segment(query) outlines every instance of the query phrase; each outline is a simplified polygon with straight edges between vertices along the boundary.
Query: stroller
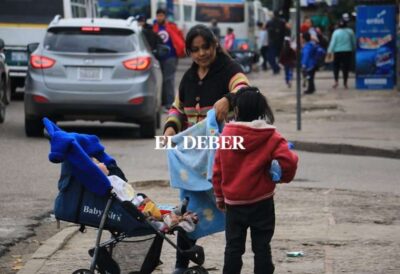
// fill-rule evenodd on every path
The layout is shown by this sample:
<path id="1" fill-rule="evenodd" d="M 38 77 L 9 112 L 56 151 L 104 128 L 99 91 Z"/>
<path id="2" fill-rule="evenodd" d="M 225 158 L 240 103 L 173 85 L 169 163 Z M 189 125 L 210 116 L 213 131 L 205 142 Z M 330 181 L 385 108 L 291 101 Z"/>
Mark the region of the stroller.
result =
<path id="1" fill-rule="evenodd" d="M 50 142 L 51 150 L 49 154 L 49 160 L 54 163 L 61 163 L 61 174 L 58 185 L 60 191 L 55 201 L 54 212 L 56 219 L 79 224 L 81 233 L 85 230 L 85 226 L 98 228 L 94 247 L 87 252 L 92 257 L 89 269 L 80 269 L 73 272 L 73 274 L 92 274 L 96 273 L 105 274 L 151 274 L 157 266 L 161 264 L 160 258 L 163 242 L 166 241 L 183 255 L 196 264 L 184 273 L 190 274 L 208 274 L 207 270 L 201 266 L 205 260 L 203 247 L 197 245 L 185 250 L 180 249 L 174 242 L 167 237 L 167 233 L 173 234 L 177 229 L 181 234 L 185 231 L 178 227 L 167 232 L 162 232 L 148 220 L 144 214 L 130 201 L 121 201 L 113 191 L 109 180 L 104 174 L 93 162 L 90 157 L 94 157 L 105 164 L 111 173 L 125 179 L 124 175 L 114 159 L 104 152 L 104 147 L 100 144 L 98 136 L 65 132 L 45 117 L 43 121 Z M 101 242 L 103 230 L 109 231 L 111 236 L 109 240 Z M 126 248 L 130 245 L 138 245 L 137 248 Z"/>

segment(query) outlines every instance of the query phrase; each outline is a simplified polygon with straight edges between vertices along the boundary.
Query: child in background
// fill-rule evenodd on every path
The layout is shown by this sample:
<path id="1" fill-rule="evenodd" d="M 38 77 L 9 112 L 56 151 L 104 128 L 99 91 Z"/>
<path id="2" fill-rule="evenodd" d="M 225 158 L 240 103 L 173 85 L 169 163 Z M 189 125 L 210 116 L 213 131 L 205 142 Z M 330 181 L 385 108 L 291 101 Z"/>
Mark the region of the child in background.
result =
<path id="1" fill-rule="evenodd" d="M 212 180 L 218 208 L 226 212 L 226 242 L 223 274 L 240 273 L 242 266 L 242 256 L 245 251 L 247 229 L 250 228 L 252 244 L 252 249 L 254 253 L 254 274 L 270 274 L 274 272 L 274 267 L 271 254 L 270 242 L 274 233 L 275 223 L 275 215 L 273 195 L 276 184 L 271 177 L 269 172 L 273 160 L 277 160 L 281 169 L 281 183 L 288 183 L 294 178 L 297 167 L 298 158 L 296 154 L 289 149 L 288 143 L 277 131 L 275 127 L 271 125 L 274 121 L 274 115 L 266 99 L 256 87 L 246 87 L 237 92 L 233 103 L 236 121 L 226 124 L 220 136 L 239 136 L 243 137 L 244 150 L 226 150 L 218 149 L 215 158 Z"/>
<path id="2" fill-rule="evenodd" d="M 296 53 L 291 46 L 291 44 L 290 37 L 286 36 L 284 40 L 284 45 L 279 58 L 279 62 L 284 66 L 285 74 L 285 80 L 288 87 L 289 88 L 291 88 L 291 83 L 293 76 L 293 69 L 296 65 Z"/>
<path id="3" fill-rule="evenodd" d="M 305 75 L 308 83 L 307 88 L 304 92 L 304 94 L 311 94 L 315 93 L 316 90 L 314 80 L 315 74 L 317 70 L 317 62 L 316 57 L 317 49 L 316 44 L 315 42 L 311 40 L 311 35 L 307 32 L 302 35 L 303 40 L 303 44 L 301 60 L 303 75 Z"/>
<path id="4" fill-rule="evenodd" d="M 234 49 L 235 37 L 234 30 L 228 26 L 226 35 L 224 39 L 224 48 L 228 51 L 230 51 Z"/>

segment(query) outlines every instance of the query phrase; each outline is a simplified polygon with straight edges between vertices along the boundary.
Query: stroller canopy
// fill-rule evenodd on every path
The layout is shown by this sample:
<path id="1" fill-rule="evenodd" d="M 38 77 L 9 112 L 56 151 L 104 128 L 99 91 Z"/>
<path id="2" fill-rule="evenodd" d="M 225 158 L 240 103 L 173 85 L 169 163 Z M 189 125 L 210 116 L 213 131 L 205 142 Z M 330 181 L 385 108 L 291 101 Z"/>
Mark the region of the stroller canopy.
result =
<path id="1" fill-rule="evenodd" d="M 62 130 L 50 120 L 46 118 L 43 118 L 43 122 L 50 139 L 50 149 L 49 158 L 50 162 L 57 163 L 68 161 L 71 167 L 71 172 L 78 180 L 81 183 L 90 191 L 101 196 L 106 195 L 111 189 L 111 184 L 106 176 L 96 165 L 90 157 L 95 157 L 98 161 L 103 162 L 106 166 L 110 164 L 116 164 L 115 160 L 104 152 L 104 147 L 100 142 L 98 137 L 94 135 L 81 134 L 75 133 L 69 133 Z"/>

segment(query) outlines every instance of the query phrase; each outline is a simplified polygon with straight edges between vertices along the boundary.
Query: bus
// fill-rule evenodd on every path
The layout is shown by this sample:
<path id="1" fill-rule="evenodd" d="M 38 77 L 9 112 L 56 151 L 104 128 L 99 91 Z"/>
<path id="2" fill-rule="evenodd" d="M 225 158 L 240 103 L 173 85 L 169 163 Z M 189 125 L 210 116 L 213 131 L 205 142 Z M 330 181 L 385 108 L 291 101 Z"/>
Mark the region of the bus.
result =
<path id="1" fill-rule="evenodd" d="M 255 49 L 256 31 L 256 21 L 264 23 L 268 20 L 268 13 L 259 0 L 250 1 L 242 0 L 98 0 L 99 11 L 100 17 L 120 18 L 125 19 L 130 16 L 143 15 L 147 17 L 150 24 L 155 18 L 157 8 L 166 8 L 169 20 L 175 22 L 185 35 L 190 28 L 197 24 L 201 24 L 210 25 L 211 19 L 216 19 L 221 30 L 221 36 L 225 34 L 228 27 L 233 28 L 236 38 L 235 45 L 236 49 L 246 44 L 250 49 Z"/>
<path id="2" fill-rule="evenodd" d="M 195 23 L 211 24 L 210 23 L 212 19 L 216 19 L 221 30 L 221 35 L 225 34 L 228 27 L 233 28 L 236 38 L 234 48 L 240 48 L 244 47 L 246 48 L 255 49 L 256 39 L 256 21 L 260 19 L 258 10 L 262 7 L 260 1 L 230 0 L 197 0 L 195 5 L 194 18 Z"/>
<path id="3" fill-rule="evenodd" d="M 222 40 L 228 27 L 233 28 L 236 38 L 234 47 L 237 49 L 244 46 L 250 49 L 255 49 L 256 45 L 256 35 L 257 31 L 256 24 L 258 21 L 264 24 L 269 20 L 269 10 L 262 6 L 261 2 L 257 0 L 252 1 L 238 0 L 173 0 L 173 19 L 177 25 L 181 28 L 184 34 L 193 26 L 197 24 L 201 24 L 210 25 L 211 19 L 216 19 L 221 30 Z"/>
<path id="4" fill-rule="evenodd" d="M 95 0 L 0 0 L 0 38 L 4 40 L 5 44 L 5 49 L 4 49 L 10 82 L 11 94 L 15 98 L 17 88 L 24 86 L 28 63 L 28 53 L 27 48 L 28 44 L 42 42 L 48 25 L 56 15 L 60 15 L 65 18 L 82 17 L 89 17 L 96 16 L 96 4 Z"/>

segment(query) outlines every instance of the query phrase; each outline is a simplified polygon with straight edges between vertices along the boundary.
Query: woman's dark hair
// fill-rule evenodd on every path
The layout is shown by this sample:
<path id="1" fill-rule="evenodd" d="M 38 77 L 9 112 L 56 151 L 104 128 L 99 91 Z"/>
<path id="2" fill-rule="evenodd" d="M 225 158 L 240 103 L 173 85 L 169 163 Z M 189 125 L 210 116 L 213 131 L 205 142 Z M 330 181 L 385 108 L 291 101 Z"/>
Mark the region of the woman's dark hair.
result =
<path id="1" fill-rule="evenodd" d="M 156 16 L 158 14 L 162 14 L 166 15 L 166 10 L 162 8 L 158 8 L 156 11 Z"/>
<path id="2" fill-rule="evenodd" d="M 338 26 L 340 28 L 347 28 L 347 22 L 343 20 L 340 20 Z"/>
<path id="3" fill-rule="evenodd" d="M 259 119 L 265 119 L 270 124 L 274 124 L 274 115 L 272 110 L 268 103 L 266 98 L 260 91 L 257 87 L 244 87 L 239 90 L 235 95 L 233 101 L 233 106 L 237 111 L 237 115 L 236 120 L 241 121 L 248 122 Z"/>
<path id="4" fill-rule="evenodd" d="M 191 51 L 192 42 L 197 36 L 201 36 L 204 40 L 208 46 L 212 46 L 216 47 L 218 52 L 221 51 L 221 47 L 220 47 L 214 34 L 210 29 L 210 28 L 204 25 L 200 24 L 193 26 L 189 31 L 186 36 L 185 45 L 187 54 L 190 55 Z"/>

